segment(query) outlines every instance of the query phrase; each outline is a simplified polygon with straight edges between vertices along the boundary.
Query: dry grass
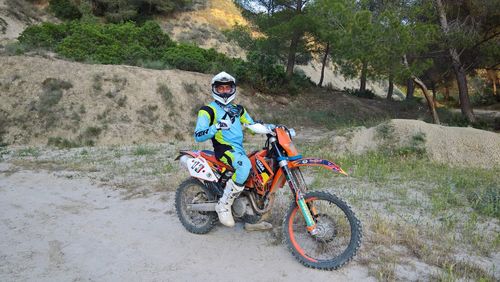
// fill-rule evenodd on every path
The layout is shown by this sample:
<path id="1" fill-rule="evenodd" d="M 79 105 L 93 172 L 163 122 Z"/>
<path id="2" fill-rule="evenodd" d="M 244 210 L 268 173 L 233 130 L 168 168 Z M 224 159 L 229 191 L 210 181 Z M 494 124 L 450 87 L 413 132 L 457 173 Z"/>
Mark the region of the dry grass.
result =
<path id="1" fill-rule="evenodd" d="M 350 203 L 363 224 L 364 236 L 362 247 L 354 261 L 371 269 L 370 273 L 379 280 L 385 281 L 414 279 L 401 272 L 401 268 L 414 269 L 416 263 L 426 266 L 423 272 L 416 274 L 417 279 L 450 281 L 460 279 L 493 281 L 498 273 L 491 255 L 500 252 L 500 228 L 496 219 L 471 207 L 467 201 L 456 201 L 457 190 L 453 196 L 441 186 L 438 170 L 443 167 L 434 167 L 428 163 L 422 163 L 422 169 L 435 171 L 436 175 L 428 175 L 424 180 L 411 177 L 420 173 L 420 160 L 391 158 L 375 155 L 352 157 L 348 162 L 342 159 L 340 164 L 352 174 L 349 178 L 335 176 L 325 170 L 303 170 L 305 180 L 313 190 L 327 190 L 336 194 Z M 10 150 L 3 158 L 19 167 L 57 171 L 74 171 L 104 185 L 109 185 L 121 190 L 125 199 L 148 197 L 153 194 L 174 191 L 178 185 L 187 175 L 174 161 L 177 151 L 182 148 L 202 149 L 210 148 L 210 144 L 172 143 L 166 144 L 149 144 L 121 147 L 78 148 L 66 150 L 51 150 L 29 147 Z M 277 195 L 274 207 L 265 219 L 274 225 L 269 245 L 282 244 L 282 222 L 291 202 L 289 187 L 284 187 Z M 327 159 L 336 160 L 329 153 L 322 140 L 298 145 L 306 155 L 324 155 Z M 468 179 L 475 184 L 476 190 L 481 188 L 481 183 L 492 183 L 495 173 L 478 171 L 477 175 L 469 172 Z M 441 172 L 448 184 L 457 175 L 463 174 L 460 169 L 447 168 Z M 261 144 L 245 144 L 248 151 L 259 148 Z M 408 163 L 411 163 L 411 176 L 405 173 Z M 477 264 L 478 259 L 484 263 Z M 459 185 L 469 185 L 465 182 Z"/>

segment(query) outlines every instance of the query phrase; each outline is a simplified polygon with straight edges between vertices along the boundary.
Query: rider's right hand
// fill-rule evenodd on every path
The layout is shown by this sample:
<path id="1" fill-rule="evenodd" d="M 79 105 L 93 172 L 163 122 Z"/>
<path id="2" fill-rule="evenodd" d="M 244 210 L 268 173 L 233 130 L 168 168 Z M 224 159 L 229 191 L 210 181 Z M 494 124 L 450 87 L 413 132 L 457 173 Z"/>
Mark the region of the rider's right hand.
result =
<path id="1" fill-rule="evenodd" d="M 220 129 L 225 130 L 229 129 L 231 127 L 232 123 L 230 119 L 225 119 L 227 120 L 222 120 L 218 122 L 215 126 L 218 130 Z"/>

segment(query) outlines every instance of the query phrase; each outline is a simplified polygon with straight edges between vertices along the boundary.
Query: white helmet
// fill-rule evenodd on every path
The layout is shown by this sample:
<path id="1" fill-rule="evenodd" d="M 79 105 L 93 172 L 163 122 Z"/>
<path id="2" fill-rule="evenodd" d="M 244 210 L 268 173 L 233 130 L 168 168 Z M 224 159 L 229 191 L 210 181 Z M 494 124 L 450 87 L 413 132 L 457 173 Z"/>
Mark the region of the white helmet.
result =
<path id="1" fill-rule="evenodd" d="M 225 72 L 220 72 L 220 73 L 214 76 L 211 82 L 212 92 L 212 94 L 215 100 L 225 105 L 229 103 L 235 98 L 236 94 L 236 81 L 234 77 Z M 216 87 L 220 85 L 230 85 L 232 90 L 228 93 L 219 93 Z"/>

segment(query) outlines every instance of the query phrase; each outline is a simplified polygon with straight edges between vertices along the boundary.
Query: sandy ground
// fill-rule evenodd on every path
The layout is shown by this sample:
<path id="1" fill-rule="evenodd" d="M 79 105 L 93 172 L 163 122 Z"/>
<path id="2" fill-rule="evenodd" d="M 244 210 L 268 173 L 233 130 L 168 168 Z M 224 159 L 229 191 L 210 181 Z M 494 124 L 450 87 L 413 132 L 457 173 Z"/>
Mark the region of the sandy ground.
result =
<path id="1" fill-rule="evenodd" d="M 272 245 L 271 234 L 264 232 L 246 232 L 240 223 L 233 229 L 218 227 L 207 235 L 195 235 L 187 232 L 180 223 L 174 211 L 173 194 L 155 194 L 146 198 L 124 200 L 120 192 L 107 187 L 100 187 L 87 179 L 71 173 L 51 173 L 43 171 L 13 171 L 6 162 L 0 164 L 0 232 L 2 236 L 0 243 L 0 281 L 199 281 L 371 281 L 376 279 L 369 277 L 367 268 L 352 262 L 339 271 L 321 271 L 305 268 L 297 262 L 283 245 Z"/>

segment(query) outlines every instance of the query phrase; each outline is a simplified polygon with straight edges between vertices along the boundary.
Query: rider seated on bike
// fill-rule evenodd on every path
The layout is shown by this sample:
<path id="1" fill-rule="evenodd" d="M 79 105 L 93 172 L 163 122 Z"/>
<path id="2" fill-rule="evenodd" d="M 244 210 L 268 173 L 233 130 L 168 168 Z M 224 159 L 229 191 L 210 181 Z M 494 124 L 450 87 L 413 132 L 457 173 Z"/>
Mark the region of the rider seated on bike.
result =
<path id="1" fill-rule="evenodd" d="M 234 100 L 236 93 L 236 83 L 235 78 L 225 72 L 221 72 L 213 77 L 211 83 L 212 95 L 215 100 L 199 110 L 194 137 L 197 142 L 201 142 L 211 139 L 213 144 L 216 158 L 226 164 L 234 168 L 235 172 L 232 177 L 227 183 L 222 197 L 219 200 L 216 206 L 216 211 L 222 224 L 230 227 L 234 226 L 235 222 L 232 216 L 231 207 L 235 199 L 243 190 L 251 168 L 251 163 L 245 152 L 243 145 L 243 129 L 242 125 L 249 126 L 250 129 L 255 131 L 252 127 L 255 123 L 243 106 L 230 103 Z"/>

